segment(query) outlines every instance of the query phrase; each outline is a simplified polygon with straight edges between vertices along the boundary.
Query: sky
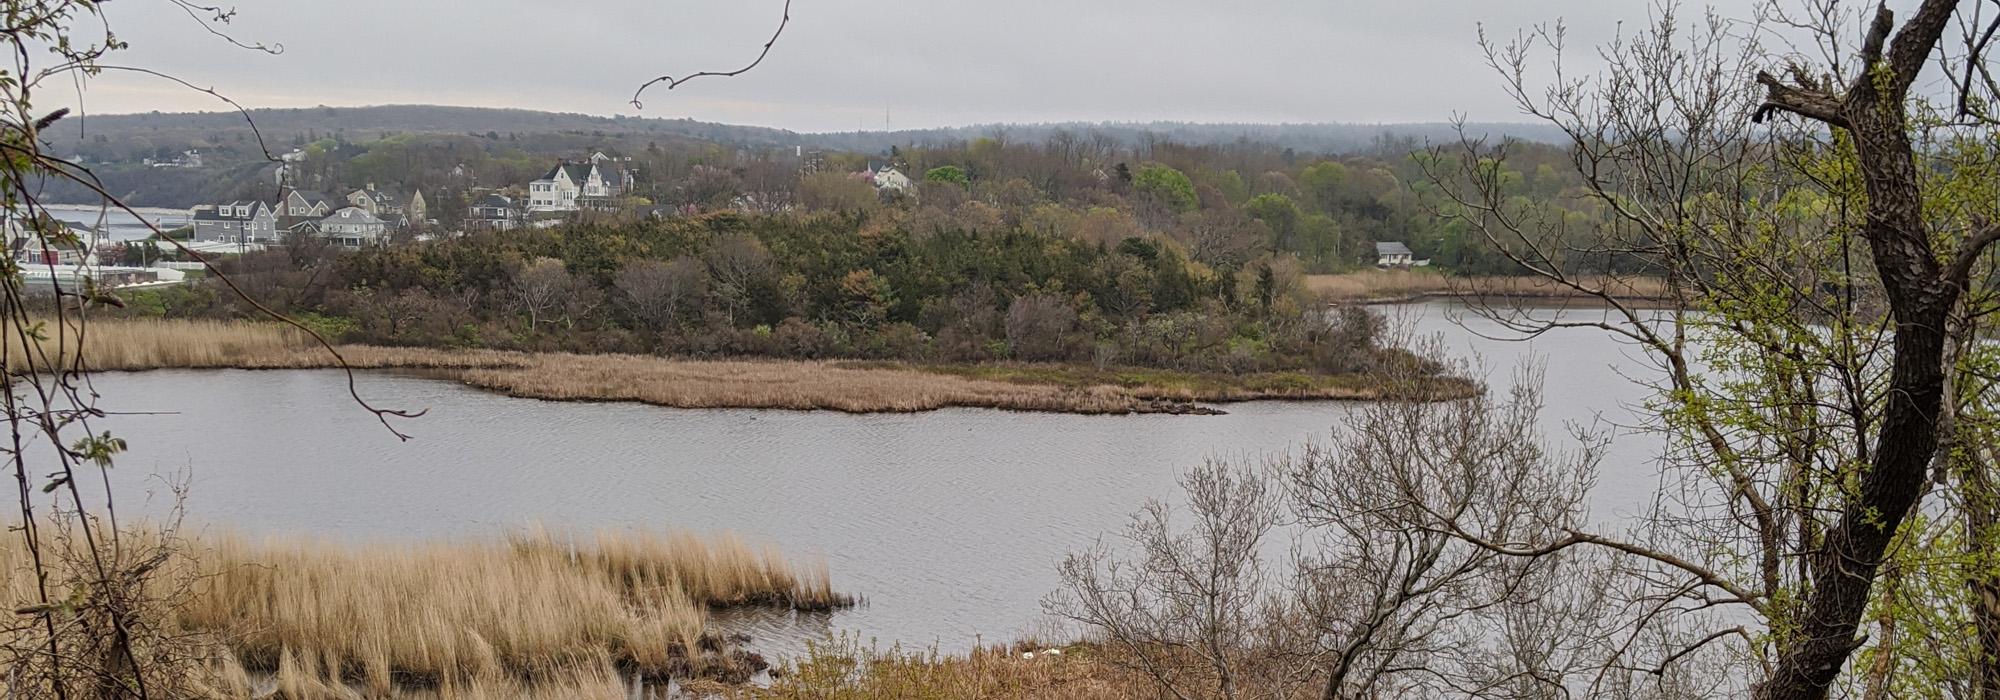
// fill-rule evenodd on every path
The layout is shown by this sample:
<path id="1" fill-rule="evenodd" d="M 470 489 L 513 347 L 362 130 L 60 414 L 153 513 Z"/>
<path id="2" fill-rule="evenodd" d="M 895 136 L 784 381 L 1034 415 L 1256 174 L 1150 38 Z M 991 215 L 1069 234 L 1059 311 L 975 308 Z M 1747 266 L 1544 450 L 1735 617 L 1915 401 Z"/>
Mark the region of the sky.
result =
<path id="1" fill-rule="evenodd" d="M 110 26 L 132 47 L 118 62 L 161 70 L 254 107 L 352 106 L 420 103 L 678 118 L 823 132 L 1060 121 L 1336 122 L 1367 123 L 1443 121 L 1459 112 L 1477 121 L 1521 121 L 1475 43 L 1482 24 L 1497 37 L 1562 18 L 1578 52 L 1647 17 L 1652 0 L 931 0 L 924 1 L 794 0 L 791 23 L 765 63 L 743 77 L 696 80 L 675 91 L 649 91 L 642 111 L 627 103 L 636 86 L 655 75 L 738 68 L 753 59 L 776 26 L 783 0 L 247 0 L 225 30 L 240 41 L 283 45 L 280 55 L 246 51 L 213 36 L 168 0 L 126 0 L 104 6 Z M 82 107 L 94 114 L 227 109 L 213 98 L 152 77 L 109 73 L 86 85 Z M 1752 0 L 1713 0 L 1725 12 L 1743 14 Z"/>

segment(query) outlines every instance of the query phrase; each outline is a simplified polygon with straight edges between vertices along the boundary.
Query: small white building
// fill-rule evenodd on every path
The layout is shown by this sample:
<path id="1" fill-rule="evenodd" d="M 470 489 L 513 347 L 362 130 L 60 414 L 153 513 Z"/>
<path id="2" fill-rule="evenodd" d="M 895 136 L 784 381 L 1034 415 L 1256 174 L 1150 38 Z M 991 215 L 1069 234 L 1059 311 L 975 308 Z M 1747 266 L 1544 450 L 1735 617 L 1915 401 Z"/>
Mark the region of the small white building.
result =
<path id="1" fill-rule="evenodd" d="M 318 222 L 318 233 L 333 244 L 341 247 L 355 249 L 384 243 L 387 237 L 388 225 L 385 221 L 359 207 L 345 207 Z"/>
<path id="2" fill-rule="evenodd" d="M 1388 268 L 1393 267 L 1410 267 L 1415 263 L 1413 251 L 1406 244 L 1399 242 L 1379 242 L 1375 244 L 1378 254 L 1378 267 Z"/>
<path id="3" fill-rule="evenodd" d="M 914 181 L 895 167 L 886 167 L 874 173 L 873 184 L 879 189 L 885 189 L 906 192 L 914 187 Z"/>

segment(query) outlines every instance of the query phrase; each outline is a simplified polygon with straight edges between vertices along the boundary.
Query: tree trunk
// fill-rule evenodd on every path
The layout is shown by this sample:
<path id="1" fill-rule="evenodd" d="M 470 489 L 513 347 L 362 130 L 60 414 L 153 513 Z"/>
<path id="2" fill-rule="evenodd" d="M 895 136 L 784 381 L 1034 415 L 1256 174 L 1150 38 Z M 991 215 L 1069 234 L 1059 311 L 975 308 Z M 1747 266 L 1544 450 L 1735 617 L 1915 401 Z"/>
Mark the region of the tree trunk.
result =
<path id="1" fill-rule="evenodd" d="M 1923 214 L 1923 196 L 1905 116 L 1907 91 L 1956 7 L 1955 0 L 1927 0 L 1900 32 L 1885 58 L 1882 47 L 1894 25 L 1887 7 L 1879 9 L 1862 51 L 1865 70 L 1854 82 L 1831 122 L 1851 134 L 1867 196 L 1866 222 L 1862 230 L 1896 322 L 1891 375 L 1874 459 L 1855 478 L 1856 487 L 1813 561 L 1814 574 L 1790 620 L 1791 630 L 1779 639 L 1773 673 L 1756 690 L 1758 700 L 1823 700 L 1861 640 L 1856 635 L 1884 554 L 1895 533 L 1920 499 L 1938 443 L 1937 417 L 1943 407 L 1947 318 L 1961 289 L 1946 276 L 1934 252 Z"/>

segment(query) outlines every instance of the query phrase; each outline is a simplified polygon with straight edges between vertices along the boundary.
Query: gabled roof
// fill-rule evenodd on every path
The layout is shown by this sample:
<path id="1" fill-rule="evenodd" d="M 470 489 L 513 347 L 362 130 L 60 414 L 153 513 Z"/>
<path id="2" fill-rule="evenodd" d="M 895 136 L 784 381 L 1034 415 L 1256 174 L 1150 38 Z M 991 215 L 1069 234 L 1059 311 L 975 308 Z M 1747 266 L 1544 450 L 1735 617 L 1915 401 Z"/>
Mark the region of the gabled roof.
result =
<path id="1" fill-rule="evenodd" d="M 192 219 L 196 221 L 245 221 L 256 217 L 270 211 L 269 205 L 259 201 L 234 201 L 215 207 L 199 207 L 194 210 Z M 246 216 L 235 215 L 236 208 L 241 206 L 250 206 L 250 214 Z"/>
<path id="2" fill-rule="evenodd" d="M 361 208 L 349 206 L 341 209 L 322 219 L 322 223 L 332 223 L 356 225 L 377 224 L 384 224 L 383 220 Z"/>
<path id="3" fill-rule="evenodd" d="M 579 184 L 587 181 L 592 170 L 595 166 L 590 163 L 573 163 L 565 161 L 557 164 L 541 180 L 554 180 L 559 173 L 567 172 L 569 179 L 573 182 Z"/>
<path id="4" fill-rule="evenodd" d="M 394 205 L 400 198 L 394 193 L 384 190 L 374 190 L 363 188 L 359 188 L 349 194 L 350 199 L 354 194 L 359 194 L 369 198 L 378 204 Z"/>
<path id="5" fill-rule="evenodd" d="M 333 200 L 322 192 L 318 191 L 298 190 L 293 190 L 292 194 L 297 195 L 310 205 L 315 204 L 326 203 L 330 204 Z"/>
<path id="6" fill-rule="evenodd" d="M 472 205 L 477 208 L 512 208 L 515 204 L 510 198 L 497 194 L 487 194 Z"/>
<path id="7" fill-rule="evenodd" d="M 1413 255 L 1413 251 L 1405 244 L 1400 242 L 1379 242 L 1375 244 L 1378 256 L 1405 255 Z"/>

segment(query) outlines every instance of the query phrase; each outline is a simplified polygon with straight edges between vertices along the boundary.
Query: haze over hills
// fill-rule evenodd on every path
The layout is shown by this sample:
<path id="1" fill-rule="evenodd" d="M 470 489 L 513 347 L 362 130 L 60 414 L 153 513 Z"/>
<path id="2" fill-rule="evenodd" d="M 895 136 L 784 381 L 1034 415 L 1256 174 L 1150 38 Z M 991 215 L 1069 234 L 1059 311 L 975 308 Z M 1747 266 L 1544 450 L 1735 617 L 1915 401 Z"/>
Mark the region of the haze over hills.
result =
<path id="1" fill-rule="evenodd" d="M 277 169 L 258 142 L 275 155 L 301 148 L 315 155 L 294 172 L 299 186 L 338 188 L 374 183 L 423 189 L 467 186 L 446 176 L 458 164 L 474 169 L 482 186 L 521 185 L 544 173 L 552 162 L 597 151 L 626 154 L 705 153 L 700 160 L 742 159 L 790 173 L 797 165 L 779 163 L 806 149 L 874 157 L 896 147 L 946 147 L 992 136 L 1016 144 L 1036 143 L 1062 132 L 1128 149 L 1154 142 L 1209 146 L 1249 143 L 1264 151 L 1294 151 L 1299 155 L 1400 154 L 1423 143 L 1455 140 L 1451 124 L 1275 124 L 1119 123 L 999 124 L 917 130 L 810 133 L 679 119 L 616 117 L 510 109 L 413 105 L 252 110 L 249 119 L 237 112 L 154 113 L 68 117 L 40 133 L 57 154 L 88 164 L 106 190 L 135 205 L 177 208 L 244 197 L 270 198 Z M 1559 134 L 1538 124 L 1467 124 L 1471 133 L 1552 142 Z M 96 195 L 73 182 L 51 181 L 46 194 L 54 201 L 91 203 Z M 712 152 L 719 148 L 739 152 L 726 156 Z"/>
<path id="2" fill-rule="evenodd" d="M 1017 140 L 1041 140 L 1058 131 L 1109 136 L 1129 145 L 1150 138 L 1197 145 L 1223 144 L 1246 140 L 1309 152 L 1343 153 L 1369 149 L 1385 138 L 1438 141 L 1455 137 L 1452 125 L 1443 122 L 1402 124 L 1218 124 L 1177 122 L 1113 123 L 992 124 L 915 130 L 805 133 L 766 127 L 719 124 L 683 119 L 616 117 L 510 109 L 413 105 L 252 110 L 257 128 L 275 149 L 303 137 L 340 136 L 350 141 L 364 141 L 398 133 L 424 133 L 521 135 L 556 133 L 697 140 L 742 147 L 802 147 L 864 152 L 883 151 L 892 146 L 959 141 L 998 135 Z M 235 112 L 153 113 L 92 116 L 65 123 L 45 134 L 58 146 L 143 136 L 166 148 L 205 142 L 218 145 L 249 140 L 250 129 L 243 115 Z M 1551 142 L 1561 135 L 1545 125 L 1512 123 L 1469 123 L 1472 133 Z"/>

